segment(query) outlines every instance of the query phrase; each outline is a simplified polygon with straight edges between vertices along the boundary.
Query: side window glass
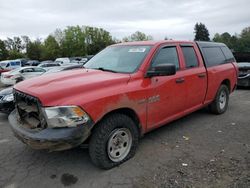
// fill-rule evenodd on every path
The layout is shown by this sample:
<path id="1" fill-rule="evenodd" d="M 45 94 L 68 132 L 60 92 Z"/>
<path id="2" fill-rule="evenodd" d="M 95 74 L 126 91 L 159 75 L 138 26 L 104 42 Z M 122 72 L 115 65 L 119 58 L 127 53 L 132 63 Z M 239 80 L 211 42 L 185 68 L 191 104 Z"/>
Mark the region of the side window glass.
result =
<path id="1" fill-rule="evenodd" d="M 207 67 L 209 67 L 219 65 L 225 63 L 225 59 L 226 60 L 224 55 L 221 49 L 219 48 L 221 47 L 203 47 L 203 51 L 206 61 L 205 60 Z"/>
<path id="2" fill-rule="evenodd" d="M 226 57 L 226 60 L 233 60 L 234 62 L 235 59 L 230 49 L 226 47 L 221 47 L 221 49 L 223 53 Z"/>
<path id="3" fill-rule="evenodd" d="M 33 69 L 31 68 L 26 68 L 28 69 L 24 69 L 23 72 L 24 73 L 28 73 L 33 72 Z"/>
<path id="4" fill-rule="evenodd" d="M 163 64 L 173 64 L 175 65 L 177 70 L 179 69 L 179 61 L 177 52 L 176 47 L 164 47 L 166 48 L 162 48 L 153 60 L 152 65 L 152 67 L 155 67 L 156 65 Z"/>
<path id="5" fill-rule="evenodd" d="M 193 47 L 187 46 L 189 47 L 182 47 L 181 46 L 182 50 L 184 56 L 186 68 L 198 67 L 198 62 L 196 54 Z"/>
<path id="6" fill-rule="evenodd" d="M 34 68 L 34 71 L 37 72 L 45 72 L 45 70 L 43 69 L 38 68 Z"/>

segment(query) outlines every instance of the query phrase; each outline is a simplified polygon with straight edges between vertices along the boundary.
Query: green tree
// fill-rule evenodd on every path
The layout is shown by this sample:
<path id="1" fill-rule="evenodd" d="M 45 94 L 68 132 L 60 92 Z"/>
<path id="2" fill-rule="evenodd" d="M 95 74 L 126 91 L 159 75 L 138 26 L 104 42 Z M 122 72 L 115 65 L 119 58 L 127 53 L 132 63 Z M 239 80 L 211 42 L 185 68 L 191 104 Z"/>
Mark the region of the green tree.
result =
<path id="1" fill-rule="evenodd" d="M 101 28 L 97 28 L 85 26 L 83 29 L 86 37 L 86 48 L 87 54 L 95 54 L 99 52 L 99 51 L 103 49 L 107 46 L 115 43 L 115 42 L 112 38 L 112 37 L 109 32 Z"/>
<path id="2" fill-rule="evenodd" d="M 63 32 L 63 36 L 61 46 L 62 52 L 62 56 L 68 56 L 66 57 L 77 56 L 81 56 L 86 54 L 85 38 L 85 34 L 82 30 L 80 26 L 71 26 L 66 28 Z"/>
<path id="3" fill-rule="evenodd" d="M 29 37 L 27 36 L 21 36 L 22 41 L 23 45 L 22 45 L 25 50 L 26 50 L 28 45 L 31 41 Z"/>
<path id="4" fill-rule="evenodd" d="M 194 40 L 199 41 L 210 41 L 209 34 L 209 32 L 205 25 L 202 23 L 196 23 L 194 29 L 195 36 Z"/>
<path id="5" fill-rule="evenodd" d="M 243 47 L 242 51 L 246 52 L 250 52 L 250 27 L 247 27 L 243 29 L 240 35 L 240 41 Z"/>
<path id="6" fill-rule="evenodd" d="M 226 44 L 230 49 L 231 47 L 232 37 L 228 32 L 224 32 L 224 33 L 220 35 L 219 33 L 216 33 L 213 39 L 213 41 L 217 42 L 221 42 Z"/>
<path id="7" fill-rule="evenodd" d="M 153 37 L 150 35 L 146 35 L 145 33 L 138 31 L 136 31 L 136 32 L 129 36 L 123 38 L 123 42 L 139 41 L 144 41 L 153 40 Z"/>
<path id="8" fill-rule="evenodd" d="M 10 50 L 9 52 L 8 50 L 9 57 L 8 55 L 8 59 L 14 59 L 25 58 L 25 54 L 22 53 L 14 50 Z"/>
<path id="9" fill-rule="evenodd" d="M 11 50 L 14 51 L 18 52 L 22 52 L 22 51 L 24 48 L 24 46 L 20 37 L 13 37 L 13 39 L 11 38 L 6 38 L 8 39 L 4 41 L 7 48 L 7 49 L 11 51 Z"/>
<path id="10" fill-rule="evenodd" d="M 42 50 L 42 59 L 45 60 L 53 60 L 59 57 L 60 55 L 60 47 L 54 36 L 50 35 L 45 39 Z"/>
<path id="11" fill-rule="evenodd" d="M 20 37 L 13 37 L 13 39 L 11 38 L 6 38 L 8 39 L 4 41 L 6 48 L 8 51 L 9 55 L 8 59 L 13 59 L 22 58 L 26 56 L 23 53 L 24 48 L 25 48 Z"/>
<path id="12" fill-rule="evenodd" d="M 27 45 L 26 54 L 28 58 L 36 60 L 41 60 L 42 58 L 42 50 L 43 50 L 41 41 L 39 40 L 41 39 L 38 39 L 33 42 L 29 42 Z"/>
<path id="13" fill-rule="evenodd" d="M 65 36 L 64 37 L 64 33 L 61 29 L 57 28 L 54 32 L 53 35 L 55 38 L 55 39 L 59 45 L 61 45 L 63 40 Z"/>
<path id="14" fill-rule="evenodd" d="M 220 42 L 225 44 L 233 51 L 244 51 L 244 47 L 241 40 L 236 34 L 231 36 L 228 32 L 225 32 L 221 34 L 217 33 L 214 36 L 213 41 L 216 42 Z"/>
<path id="15" fill-rule="evenodd" d="M 7 59 L 9 54 L 8 55 L 8 50 L 6 48 L 4 41 L 0 40 L 0 61 Z"/>
<path id="16" fill-rule="evenodd" d="M 86 55 L 95 54 L 107 46 L 114 43 L 112 39 L 112 37 L 109 32 L 101 28 L 98 28 L 86 26 L 81 27 L 79 26 L 71 26 L 66 28 L 63 32 L 63 34 L 59 32 L 58 31 L 60 38 L 61 44 L 62 56 L 69 56 L 67 57 L 76 56 L 82 56 Z"/>

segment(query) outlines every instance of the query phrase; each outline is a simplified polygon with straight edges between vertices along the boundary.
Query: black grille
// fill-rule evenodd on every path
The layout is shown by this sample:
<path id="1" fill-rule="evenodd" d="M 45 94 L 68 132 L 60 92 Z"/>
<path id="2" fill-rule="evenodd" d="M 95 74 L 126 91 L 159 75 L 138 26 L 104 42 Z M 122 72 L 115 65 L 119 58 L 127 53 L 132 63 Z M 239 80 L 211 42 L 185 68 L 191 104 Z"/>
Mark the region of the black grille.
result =
<path id="1" fill-rule="evenodd" d="M 46 128 L 46 121 L 43 115 L 41 108 L 41 104 L 39 100 L 37 98 L 24 93 L 16 90 L 14 90 L 14 97 L 16 108 L 18 115 L 18 119 L 23 126 L 30 129 L 41 129 Z"/>

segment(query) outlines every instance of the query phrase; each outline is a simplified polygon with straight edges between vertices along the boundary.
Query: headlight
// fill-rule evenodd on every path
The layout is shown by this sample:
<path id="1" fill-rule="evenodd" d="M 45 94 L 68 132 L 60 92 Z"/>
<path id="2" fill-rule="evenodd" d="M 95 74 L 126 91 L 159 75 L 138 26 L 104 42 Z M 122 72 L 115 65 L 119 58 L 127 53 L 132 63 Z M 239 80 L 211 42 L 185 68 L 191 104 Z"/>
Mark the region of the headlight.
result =
<path id="1" fill-rule="evenodd" d="M 44 108 L 45 113 L 47 117 L 47 121 L 48 127 L 52 128 L 59 127 L 75 127 L 78 125 L 87 123 L 90 119 L 86 112 L 83 111 L 80 107 L 76 106 L 59 106 L 57 107 L 48 107 Z"/>
<path id="2" fill-rule="evenodd" d="M 5 101 L 9 102 L 14 101 L 14 96 L 12 92 L 11 94 L 9 94 L 5 96 L 4 96 L 2 100 Z"/>

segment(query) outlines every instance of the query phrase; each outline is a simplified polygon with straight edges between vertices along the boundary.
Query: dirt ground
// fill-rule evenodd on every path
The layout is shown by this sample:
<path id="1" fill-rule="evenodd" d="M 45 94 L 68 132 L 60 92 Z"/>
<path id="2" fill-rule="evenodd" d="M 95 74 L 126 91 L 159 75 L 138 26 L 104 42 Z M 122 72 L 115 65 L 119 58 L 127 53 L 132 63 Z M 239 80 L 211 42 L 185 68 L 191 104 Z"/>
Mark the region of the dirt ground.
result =
<path id="1" fill-rule="evenodd" d="M 201 110 L 156 130 L 146 135 L 141 139 L 136 156 L 120 166 L 107 171 L 96 168 L 90 161 L 87 149 L 78 148 L 66 151 L 48 153 L 44 151 L 37 151 L 31 149 L 16 139 L 11 132 L 6 115 L 0 113 L 0 187 L 6 187 L 10 188 L 21 187 L 25 188 L 34 187 L 38 188 L 43 187 L 79 187 L 83 188 L 96 187 L 116 187 L 136 187 L 140 188 L 167 187 L 181 188 L 202 187 L 221 188 L 225 187 L 234 188 L 250 188 L 250 90 L 246 90 L 241 89 L 235 91 L 231 96 L 228 111 L 222 115 L 213 115 L 208 113 L 206 109 Z"/>

